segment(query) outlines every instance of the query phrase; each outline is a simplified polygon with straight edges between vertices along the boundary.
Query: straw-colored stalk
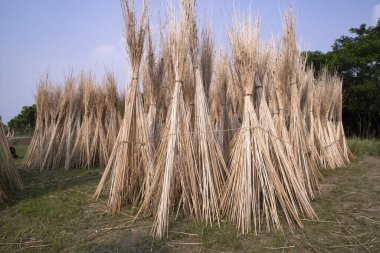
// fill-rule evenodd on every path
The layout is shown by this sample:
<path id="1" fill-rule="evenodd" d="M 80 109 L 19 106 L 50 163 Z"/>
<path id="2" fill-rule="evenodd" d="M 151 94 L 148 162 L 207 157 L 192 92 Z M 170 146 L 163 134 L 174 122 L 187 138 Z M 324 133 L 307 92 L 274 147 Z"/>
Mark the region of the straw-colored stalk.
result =
<path id="1" fill-rule="evenodd" d="M 100 181 L 95 193 L 95 198 L 99 197 L 107 182 L 110 184 L 109 197 L 109 207 L 112 212 L 119 212 L 121 208 L 129 204 L 138 204 L 149 188 L 152 169 L 152 150 L 151 145 L 148 139 L 148 133 L 141 94 L 138 81 L 140 64 L 142 58 L 147 21 L 146 10 L 146 1 L 142 3 L 142 11 L 138 25 L 134 12 L 133 1 L 126 0 L 122 2 L 125 36 L 132 69 L 132 78 L 126 96 L 124 117 L 112 152 L 106 168 Z"/>
<path id="2" fill-rule="evenodd" d="M 54 157 L 57 152 L 58 142 L 61 132 L 61 122 L 64 120 L 62 112 L 67 101 L 67 100 L 62 98 L 62 88 L 57 86 L 56 87 L 52 87 L 51 94 L 48 106 L 49 114 L 50 119 L 48 125 L 50 126 L 47 134 L 44 140 L 45 144 L 41 147 L 43 147 L 41 154 L 41 163 L 40 168 L 39 166 L 40 171 L 46 171 L 52 169 L 54 161 Z"/>
<path id="3" fill-rule="evenodd" d="M 288 224 L 292 225 L 294 221 L 301 225 L 295 208 L 291 203 L 271 160 L 268 147 L 264 144 L 265 138 L 256 113 L 252 99 L 253 86 L 257 67 L 257 59 L 259 43 L 259 21 L 253 22 L 249 17 L 244 19 L 236 19 L 228 34 L 229 39 L 234 59 L 234 70 L 237 75 L 239 84 L 242 88 L 244 92 L 244 103 L 242 119 L 242 125 L 233 140 L 232 148 L 230 158 L 230 174 L 228 180 L 227 187 L 223 198 L 222 207 L 228 220 L 236 223 L 239 229 L 243 233 L 248 233 L 251 229 L 253 218 L 254 230 L 256 233 L 261 230 L 261 226 L 264 222 L 268 231 L 272 227 L 276 229 L 281 229 L 280 221 L 278 211 L 278 204 L 282 209 L 282 211 L 286 218 Z"/>
<path id="4" fill-rule="evenodd" d="M 209 114 L 207 99 L 205 90 L 208 90 L 211 81 L 212 71 L 213 45 L 210 28 L 205 29 L 203 33 L 203 41 L 200 49 L 198 42 L 195 6 L 195 1 L 183 1 L 185 11 L 189 19 L 187 23 L 189 28 L 190 54 L 191 61 L 194 71 L 195 86 L 194 107 L 194 147 L 197 164 L 199 171 L 201 187 L 201 195 L 202 203 L 200 207 L 202 211 L 202 219 L 211 224 L 215 220 L 219 225 L 219 209 L 220 205 L 219 200 L 227 171 L 222 151 L 217 140 Z"/>
<path id="5" fill-rule="evenodd" d="M 216 62 L 215 67 L 215 77 L 210 89 L 209 104 L 211 121 L 216 132 L 217 138 L 222 149 L 225 152 L 228 148 L 228 139 L 227 137 L 229 133 L 223 130 L 228 129 L 227 120 L 227 89 L 229 80 L 229 76 L 228 59 L 226 53 L 222 52 L 219 58 Z"/>
<path id="6" fill-rule="evenodd" d="M 141 208 L 140 212 L 152 211 L 155 217 L 153 228 L 153 234 L 158 237 L 163 237 L 168 231 L 168 220 L 170 210 L 175 208 L 182 209 L 197 219 L 201 218 L 200 201 L 200 181 L 197 166 L 195 160 L 192 141 L 190 134 L 190 123 L 187 116 L 183 90 L 183 76 L 185 64 L 185 58 L 188 51 L 188 46 L 186 22 L 183 9 L 181 9 L 180 21 L 176 23 L 172 12 L 170 23 L 170 53 L 175 76 L 175 80 L 171 103 L 167 114 L 165 127 L 161 135 L 160 143 L 157 151 L 156 168 L 150 191 L 146 196 L 144 203 Z"/>
<path id="7" fill-rule="evenodd" d="M 229 80 L 227 84 L 227 89 L 226 94 L 227 95 L 226 102 L 227 100 L 226 109 L 226 123 L 228 131 L 226 131 L 226 137 L 227 141 L 226 146 L 231 143 L 232 139 L 236 134 L 238 128 L 240 128 L 242 120 L 243 102 L 242 98 L 244 94 L 239 86 L 236 75 L 231 69 L 231 66 L 229 66 L 228 71 Z"/>
<path id="8" fill-rule="evenodd" d="M 166 119 L 169 106 L 170 106 L 172 98 L 172 92 L 174 88 L 175 80 L 174 68 L 171 57 L 170 38 L 164 38 L 161 32 L 161 43 L 162 59 L 164 71 L 163 72 L 163 78 L 162 83 L 159 90 L 158 99 L 157 131 L 160 135 L 165 127 L 166 123 Z"/>
<path id="9" fill-rule="evenodd" d="M 332 85 L 332 94 L 330 97 L 331 101 L 328 102 L 329 106 L 326 117 L 327 119 L 325 126 L 322 119 L 322 126 L 324 129 L 329 140 L 329 146 L 324 148 L 328 148 L 330 152 L 336 154 L 335 161 L 335 166 L 340 167 L 344 166 L 346 161 L 344 155 L 337 130 L 336 125 L 338 115 L 335 101 L 337 100 L 337 82 L 339 82 L 339 78 L 333 75 L 329 79 L 329 84 L 326 84 L 325 87 L 328 90 L 327 85 Z M 323 108 L 320 112 L 324 112 Z"/>
<path id="10" fill-rule="evenodd" d="M 348 145 L 345 135 L 342 119 L 342 110 L 343 100 L 342 96 L 343 96 L 342 92 L 343 80 L 337 76 L 335 74 L 334 78 L 335 88 L 335 99 L 336 127 L 337 137 L 339 141 L 339 143 L 343 152 L 343 157 L 345 161 L 345 163 L 350 163 L 350 159 L 354 158 L 354 157 Z"/>
<path id="11" fill-rule="evenodd" d="M 10 187 L 12 191 L 15 187 L 19 189 L 23 189 L 24 185 L 17 169 L 15 163 L 11 154 L 7 138 L 4 131 L 1 116 L 0 117 L 0 203 L 1 199 L 6 200 L 6 192 L 5 188 L 3 184 L 7 183 Z"/>
<path id="12" fill-rule="evenodd" d="M 289 112 L 289 139 L 293 148 L 294 156 L 296 160 L 301 177 L 299 179 L 306 189 L 309 197 L 314 198 L 314 191 L 318 189 L 318 184 L 320 175 L 319 173 L 315 147 L 310 142 L 307 132 L 306 125 L 301 109 L 301 82 L 305 67 L 305 60 L 301 58 L 300 54 L 297 49 L 293 14 L 291 9 L 289 14 L 285 16 L 284 25 L 284 41 L 285 61 L 288 67 L 285 73 L 285 86 L 288 90 L 288 100 L 290 101 Z"/>
<path id="13" fill-rule="evenodd" d="M 63 104 L 61 108 L 62 122 L 59 127 L 61 132 L 59 138 L 57 142 L 57 148 L 56 153 L 52 154 L 54 157 L 52 165 L 51 164 L 52 168 L 60 168 L 63 164 L 66 170 L 69 168 L 69 160 L 72 140 L 73 134 L 74 113 L 75 107 L 75 78 L 71 75 L 66 78 L 62 102 Z"/>
<path id="14" fill-rule="evenodd" d="M 95 104 L 96 104 L 95 99 L 94 77 L 90 74 L 82 73 L 80 77 L 79 86 L 80 96 L 78 97 L 80 100 L 81 106 L 79 107 L 81 110 L 80 117 L 81 115 L 81 120 L 80 124 L 77 129 L 78 133 L 73 146 L 71 157 L 74 161 L 75 167 L 89 167 L 93 164 L 92 160 L 93 156 L 91 148 L 91 143 L 93 139 L 96 122 L 95 124 L 95 113 L 96 109 Z"/>
<path id="15" fill-rule="evenodd" d="M 315 138 L 316 130 L 315 125 L 315 121 L 313 113 L 314 108 L 315 88 L 314 70 L 311 68 L 307 68 L 303 76 L 304 77 L 302 82 L 303 84 L 303 97 L 301 100 L 301 109 L 303 112 L 305 124 L 307 131 L 309 142 L 314 148 L 315 155 L 318 161 L 319 166 L 321 164 L 322 158 L 318 153 L 318 148 L 320 145 L 319 140 Z"/>
<path id="16" fill-rule="evenodd" d="M 113 75 L 109 71 L 104 80 L 106 92 L 106 96 L 105 101 L 106 106 L 105 119 L 104 126 L 106 130 L 106 134 L 107 158 L 105 158 L 106 163 L 109 158 L 116 140 L 120 126 L 122 112 L 125 107 L 121 106 L 122 102 L 118 94 L 117 88 L 116 81 Z"/>
<path id="17" fill-rule="evenodd" d="M 144 103 L 148 127 L 148 135 L 153 144 L 156 144 L 157 137 L 159 136 L 158 117 L 157 117 L 159 94 L 160 87 L 162 83 L 163 79 L 164 71 L 164 63 L 162 59 L 156 60 L 156 57 L 155 57 L 150 26 L 148 26 L 147 33 L 147 53 L 145 63 L 143 70 L 143 77 L 144 99 Z"/>
<path id="18" fill-rule="evenodd" d="M 267 99 L 268 86 L 271 81 L 271 76 L 267 71 L 268 64 L 271 62 L 270 47 L 266 47 L 267 50 L 260 53 L 258 57 L 258 71 L 256 72 L 255 91 L 257 108 L 260 125 L 263 131 L 264 144 L 270 154 L 272 162 L 289 197 L 289 200 L 294 208 L 298 211 L 296 216 L 302 214 L 312 219 L 316 218 L 316 215 L 310 203 L 309 199 L 303 186 L 299 180 L 291 162 L 287 156 L 285 147 L 286 143 L 278 137 L 278 135 L 272 115 L 268 106 Z"/>
<path id="19" fill-rule="evenodd" d="M 304 184 L 309 196 L 314 199 L 314 192 L 318 187 L 318 178 L 320 177 L 318 169 L 318 164 L 315 155 L 314 150 L 314 146 L 310 143 L 306 129 L 306 125 L 300 108 L 300 96 L 298 87 L 296 81 L 290 83 L 291 96 L 290 101 L 290 119 L 289 132 L 290 142 L 293 147 L 293 151 L 297 160 L 298 168 L 301 168 L 302 178 L 302 183 Z"/>
<path id="20" fill-rule="evenodd" d="M 206 98 L 209 98 L 209 92 L 211 83 L 214 64 L 214 43 L 212 35 L 211 26 L 211 25 L 206 24 L 204 29 L 202 33 L 202 41 L 200 49 L 201 51 L 200 67 L 201 71 L 204 89 L 204 92 L 206 96 Z"/>
<path id="21" fill-rule="evenodd" d="M 322 166 L 325 168 L 331 168 L 333 169 L 338 167 L 344 165 L 344 161 L 343 152 L 339 143 L 338 136 L 336 136 L 335 130 L 329 119 L 329 112 L 333 106 L 334 91 L 329 90 L 334 87 L 333 78 L 329 76 L 327 69 L 323 69 L 321 73 L 316 87 L 316 91 L 317 95 L 314 107 L 315 112 L 316 124 L 316 135 L 319 140 L 320 144 L 320 148 L 319 152 L 322 158 Z M 332 92 L 328 96 L 326 95 L 328 92 Z"/>
<path id="22" fill-rule="evenodd" d="M 45 102 L 48 95 L 48 75 L 43 79 L 41 78 L 37 91 L 36 98 L 36 109 L 37 113 L 34 133 L 25 155 L 23 162 L 23 166 L 29 168 L 37 168 L 41 152 L 43 135 L 45 133 L 46 111 L 43 110 L 44 107 L 43 104 Z"/>
<path id="23" fill-rule="evenodd" d="M 99 164 L 100 167 L 104 168 L 106 165 L 108 160 L 107 137 L 104 121 L 105 121 L 105 112 L 106 114 L 105 101 L 106 97 L 104 89 L 102 86 L 97 86 L 95 90 L 95 100 L 94 98 L 95 106 L 95 113 L 94 126 L 95 128 L 93 133 L 93 137 L 90 148 L 92 156 L 91 161 L 92 164 Z"/>
<path id="24" fill-rule="evenodd" d="M 289 108 L 290 104 L 288 98 L 286 87 L 288 75 L 288 67 L 289 69 L 288 59 L 286 56 L 286 52 L 281 51 L 277 48 L 275 57 L 277 59 L 270 64 L 274 70 L 272 73 L 273 87 L 271 90 L 271 105 L 273 117 L 274 122 L 276 127 L 277 135 L 282 141 L 284 145 L 284 149 L 286 157 L 292 168 L 299 182 L 304 182 L 302 179 L 303 177 L 302 170 L 299 166 L 297 158 L 290 140 L 290 136 L 288 130 Z M 306 192 L 306 186 L 302 183 L 303 191 Z"/>

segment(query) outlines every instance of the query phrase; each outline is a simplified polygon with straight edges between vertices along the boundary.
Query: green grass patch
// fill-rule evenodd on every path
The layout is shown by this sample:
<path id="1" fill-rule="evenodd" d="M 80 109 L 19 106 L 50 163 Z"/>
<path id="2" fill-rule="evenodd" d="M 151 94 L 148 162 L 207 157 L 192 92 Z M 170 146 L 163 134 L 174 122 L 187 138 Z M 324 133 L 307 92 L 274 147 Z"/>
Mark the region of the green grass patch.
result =
<path id="1" fill-rule="evenodd" d="M 380 140 L 378 139 L 364 139 L 356 137 L 354 137 L 348 139 L 348 144 L 351 150 L 355 155 L 360 156 L 365 155 L 376 156 L 380 156 Z"/>

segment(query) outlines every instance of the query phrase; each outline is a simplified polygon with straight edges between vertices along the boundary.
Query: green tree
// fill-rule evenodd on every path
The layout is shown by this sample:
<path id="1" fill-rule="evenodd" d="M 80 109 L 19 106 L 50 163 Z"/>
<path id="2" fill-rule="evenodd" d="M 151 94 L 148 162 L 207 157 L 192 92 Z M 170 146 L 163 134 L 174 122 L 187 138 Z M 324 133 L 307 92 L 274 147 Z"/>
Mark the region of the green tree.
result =
<path id="1" fill-rule="evenodd" d="M 354 36 L 342 36 L 336 40 L 332 46 L 332 50 L 324 54 L 320 51 L 306 52 L 308 56 L 308 62 L 313 65 L 317 73 L 319 72 L 322 66 L 326 65 L 332 71 L 337 71 L 343 78 L 344 84 L 343 89 L 345 98 L 343 107 L 345 124 L 348 131 L 354 134 L 361 135 L 380 135 L 380 18 L 376 26 L 368 26 L 364 23 L 358 28 L 352 28 L 348 31 Z"/>
<path id="2" fill-rule="evenodd" d="M 24 106 L 19 114 L 13 118 L 8 122 L 8 129 L 14 129 L 16 133 L 23 134 L 28 134 L 32 132 L 35 126 L 36 116 L 36 108 L 35 104 L 31 106 Z"/>

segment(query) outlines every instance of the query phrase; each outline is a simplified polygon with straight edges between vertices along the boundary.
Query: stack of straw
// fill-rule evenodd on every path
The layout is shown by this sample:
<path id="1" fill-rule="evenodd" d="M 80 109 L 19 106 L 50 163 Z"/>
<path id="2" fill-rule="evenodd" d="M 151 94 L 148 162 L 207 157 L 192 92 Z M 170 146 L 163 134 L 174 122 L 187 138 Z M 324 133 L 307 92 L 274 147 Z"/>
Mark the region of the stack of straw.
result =
<path id="1" fill-rule="evenodd" d="M 7 188 L 12 191 L 16 189 L 14 188 L 23 189 L 24 187 L 23 183 L 17 169 L 9 148 L 8 141 L 4 131 L 2 121 L 0 116 L 0 204 L 3 203 L 9 199 L 7 193 Z"/>
<path id="2" fill-rule="evenodd" d="M 120 110 L 121 101 L 118 97 L 113 76 L 107 74 L 105 86 L 94 86 L 94 77 L 88 74 L 67 78 L 64 89 L 53 86 L 48 78 L 42 80 L 37 96 L 37 117 L 36 130 L 25 161 L 26 165 L 44 170 L 60 167 L 88 167 L 98 164 L 107 166 L 95 194 L 97 199 L 103 191 L 108 190 L 108 203 L 112 212 L 120 212 L 124 206 L 139 206 L 138 215 L 146 214 L 154 216 L 153 234 L 161 238 L 168 232 L 170 214 L 179 212 L 210 225 L 219 224 L 222 219 L 235 223 L 242 233 L 265 230 L 280 230 L 284 221 L 292 228 L 296 226 L 303 227 L 302 218 L 317 219 L 310 201 L 317 196 L 321 169 L 342 167 L 350 162 L 352 155 L 347 145 L 342 124 L 342 78 L 325 70 L 316 78 L 297 47 L 292 10 L 285 16 L 283 38 L 264 43 L 260 38 L 260 21 L 249 16 L 236 15 L 227 32 L 231 53 L 226 50 L 215 53 L 212 30 L 207 24 L 202 30 L 198 27 L 195 0 L 180 0 L 179 8 L 169 4 L 168 26 L 159 31 L 160 40 L 155 40 L 148 19 L 146 2 L 142 2 L 140 18 L 136 17 L 133 0 L 122 0 L 124 32 L 132 73 L 126 92 L 124 112 Z M 154 47 L 154 41 L 160 41 L 160 47 Z M 141 61 L 143 66 L 139 83 Z M 179 9 L 179 15 L 175 16 L 175 9 Z"/>
<path id="3" fill-rule="evenodd" d="M 77 76 L 71 74 L 67 76 L 63 86 L 54 86 L 48 75 L 41 79 L 38 89 L 36 99 L 37 114 L 35 130 L 23 162 L 24 166 L 28 168 L 34 168 L 44 171 L 65 167 L 66 171 L 71 168 L 100 166 L 104 167 L 108 160 L 118 132 L 122 114 L 122 100 L 118 94 L 115 80 L 112 74 L 108 72 L 101 85 L 96 85 L 94 77 L 91 73 L 82 73 Z"/>

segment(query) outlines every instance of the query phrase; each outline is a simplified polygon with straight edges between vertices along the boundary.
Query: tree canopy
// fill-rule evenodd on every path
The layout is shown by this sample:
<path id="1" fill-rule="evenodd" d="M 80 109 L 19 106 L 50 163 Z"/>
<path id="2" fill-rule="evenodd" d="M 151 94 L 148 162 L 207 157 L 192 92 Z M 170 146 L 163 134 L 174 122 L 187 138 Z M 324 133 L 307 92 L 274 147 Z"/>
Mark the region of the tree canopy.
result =
<path id="1" fill-rule="evenodd" d="M 32 132 L 35 126 L 36 116 L 36 107 L 34 103 L 32 106 L 24 106 L 19 114 L 13 118 L 8 122 L 8 129 L 12 129 L 18 133 L 23 134 L 28 134 Z"/>
<path id="2" fill-rule="evenodd" d="M 326 53 L 323 53 L 319 51 L 305 52 L 308 56 L 308 62 L 314 66 L 316 72 L 318 73 L 323 66 L 327 66 L 331 71 L 336 71 L 343 77 L 344 103 L 343 107 L 344 113 L 344 119 L 346 127 L 351 134 L 362 135 L 380 135 L 380 18 L 375 26 L 368 26 L 364 23 L 357 28 L 351 28 L 349 31 L 353 36 L 342 36 L 336 40 L 332 46 L 332 50 Z"/>

